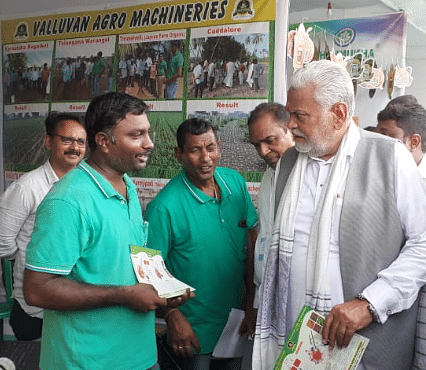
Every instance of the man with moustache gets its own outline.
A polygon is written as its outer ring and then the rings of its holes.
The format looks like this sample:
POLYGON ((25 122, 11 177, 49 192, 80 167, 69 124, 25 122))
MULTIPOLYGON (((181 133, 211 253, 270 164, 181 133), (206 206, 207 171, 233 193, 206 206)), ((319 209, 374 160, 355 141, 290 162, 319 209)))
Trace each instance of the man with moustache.
POLYGON ((85 155, 86 145, 86 133, 79 117, 70 113, 51 112, 45 120, 46 134, 44 138, 44 144, 50 153, 50 158, 40 167, 25 174, 7 188, 0 198, 0 258, 14 259, 14 288, 13 293, 14 301, 10 319, 10 323, 15 335, 18 340, 32 340, 41 338, 43 318, 43 310, 38 307, 30 306, 25 303, 23 292, 23 280, 26 250, 27 245, 34 227, 34 221, 37 207, 50 189, 57 181, 76 166, 85 155))
MULTIPOLYGON (((213 350, 224 328, 232 308, 243 308, 243 277, 247 258, 253 258, 250 254, 255 245, 257 216, 244 180, 236 171, 226 168, 217 167, 220 154, 220 144, 216 131, 209 122, 198 118, 191 118, 182 123, 177 130, 177 146, 174 153, 184 169, 172 179, 148 205, 145 218, 151 223, 147 246, 161 251, 167 267, 173 275, 196 289, 196 296, 185 307, 167 310, 164 317, 167 325, 170 344, 175 355, 182 359, 184 369, 200 370, 209 368, 213 350)), ((246 274, 247 293, 245 302, 246 316, 240 331, 245 332, 253 319, 253 290, 252 275, 246 274)), ((240 369, 241 358, 232 358, 223 363, 220 369, 240 369)))
POLYGON ((261 290, 253 359, 253 369, 272 369, 287 336, 304 303, 327 317, 322 330, 323 344, 328 344, 330 349, 347 346, 354 333, 358 332, 371 340, 358 368, 368 370, 409 370, 413 361, 415 332, 419 290, 426 280, 426 218, 417 216, 426 209, 426 190, 413 158, 403 145, 395 140, 357 128, 351 118, 354 112, 354 93, 351 78, 344 68, 330 61, 311 62, 294 73, 288 94, 286 108, 290 114, 288 127, 294 135, 295 148, 288 149, 281 159, 276 189, 274 230, 261 290))
POLYGON ((125 172, 144 168, 153 145, 149 135, 150 125, 146 115, 147 105, 138 99, 124 93, 109 93, 95 98, 88 107, 85 118, 85 126, 91 152, 87 161, 83 161, 51 190, 37 210, 34 232, 28 245, 24 279, 24 293, 27 303, 45 308, 44 324, 41 347, 40 366, 41 370, 84 369, 105 369, 110 368, 131 370, 158 369, 155 336, 155 324, 154 309, 181 304, 189 297, 189 293, 172 300, 161 299, 152 285, 138 284, 130 257, 130 244, 144 245, 147 235, 135 186, 125 172))
POLYGON ((291 132, 287 129, 286 123, 290 117, 284 106, 278 103, 261 103, 251 112, 248 119, 249 137, 250 141, 256 149, 259 155, 267 163, 268 167, 263 176, 260 186, 258 197, 259 232, 256 242, 254 256, 254 281, 256 288, 254 302, 254 307, 258 308, 258 293, 264 271, 264 265, 266 261, 272 234, 274 205, 274 191, 275 171, 278 161, 287 149, 294 145, 291 132))

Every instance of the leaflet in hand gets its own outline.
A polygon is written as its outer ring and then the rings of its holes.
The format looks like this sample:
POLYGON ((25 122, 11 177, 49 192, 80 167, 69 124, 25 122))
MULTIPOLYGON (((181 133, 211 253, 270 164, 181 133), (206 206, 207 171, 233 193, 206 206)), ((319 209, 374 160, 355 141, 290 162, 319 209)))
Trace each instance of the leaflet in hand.
POLYGON ((355 370, 359 364, 369 342, 369 339, 357 334, 353 336, 348 346, 344 348, 335 347, 330 353, 328 345, 323 345, 321 333, 325 318, 307 306, 304 306, 296 321, 280 354, 273 370, 327 370, 331 369, 336 370, 355 370))
POLYGON ((159 296, 165 298, 170 298, 179 296, 184 294, 188 288, 193 292, 195 289, 172 276, 166 267, 160 251, 155 250, 139 246, 131 245, 131 259, 136 276, 139 282, 142 283, 153 285, 157 291, 159 296))

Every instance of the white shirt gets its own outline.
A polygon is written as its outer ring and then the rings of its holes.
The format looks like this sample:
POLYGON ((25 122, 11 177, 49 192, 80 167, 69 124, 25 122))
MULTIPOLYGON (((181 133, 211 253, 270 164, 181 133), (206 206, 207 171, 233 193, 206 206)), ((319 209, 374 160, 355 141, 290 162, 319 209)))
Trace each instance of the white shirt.
POLYGON ((23 294, 23 278, 26 248, 31 236, 33 230, 36 211, 38 206, 58 178, 48 160, 44 165, 24 175, 10 185, 0 197, 0 258, 15 258, 14 271, 14 283, 13 296, 20 304, 23 309, 30 315, 42 318, 42 309, 34 306, 28 306, 25 302, 23 294))
POLYGON ((196 84, 199 84, 204 81, 204 77, 203 70, 202 66, 199 64, 196 65, 193 71, 193 74, 195 81, 196 84))
POLYGON ((269 167, 265 172, 262 178, 258 195, 258 208, 259 228, 258 235, 255 246, 254 257, 254 274, 255 294, 253 306, 256 308, 258 307, 258 300, 259 288, 263 278, 265 266, 270 245, 274 222, 274 200, 275 170, 269 167))
MULTIPOLYGON (((411 154, 401 143, 395 142, 395 194, 398 212, 407 240, 398 257, 389 267, 379 272, 378 278, 361 293, 371 302, 377 311, 381 323, 385 323, 388 316, 411 307, 417 297, 420 288, 426 281, 426 218, 421 216, 426 208, 426 191, 421 177, 411 154)), ((290 286, 287 333, 295 321, 305 301, 306 262, 308 247, 308 241, 315 207, 324 183, 328 176, 333 158, 328 161, 310 158, 308 162, 303 181, 295 223, 295 234, 290 276, 290 286)), ((339 246, 338 233, 344 193, 346 185, 346 178, 354 156, 348 156, 344 177, 339 192, 341 196, 337 197, 333 210, 328 263, 332 305, 344 302, 342 281, 340 273, 339 246)))
POLYGON ((418 168, 419 171, 422 178, 425 179, 426 179, 426 155, 424 155, 417 168, 418 168))

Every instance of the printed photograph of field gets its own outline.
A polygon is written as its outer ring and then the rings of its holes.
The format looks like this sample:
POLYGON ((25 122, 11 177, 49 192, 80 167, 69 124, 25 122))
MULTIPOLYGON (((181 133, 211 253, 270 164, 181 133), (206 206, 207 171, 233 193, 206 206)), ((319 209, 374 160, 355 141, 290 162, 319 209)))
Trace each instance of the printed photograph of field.
POLYGON ((48 158, 48 153, 44 146, 43 140, 45 133, 44 120, 47 114, 47 105, 27 105, 28 109, 21 111, 14 112, 6 109, 4 115, 3 138, 4 160, 5 170, 9 170, 26 172, 35 168, 42 164, 48 158))

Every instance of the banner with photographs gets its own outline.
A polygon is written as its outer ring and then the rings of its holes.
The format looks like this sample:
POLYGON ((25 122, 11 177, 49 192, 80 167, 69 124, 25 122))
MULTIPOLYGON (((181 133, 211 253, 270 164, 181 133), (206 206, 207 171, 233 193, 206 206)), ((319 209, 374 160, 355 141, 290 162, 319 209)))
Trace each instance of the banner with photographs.
POLYGON ((275 0, 246 0, 180 1, 153 3, 123 8, 6 20, 1 23, 4 118, 3 123, 3 152, 6 186, 20 175, 42 164, 48 158, 43 143, 45 117, 51 111, 64 111, 77 113, 83 116, 91 99, 106 92, 114 91, 125 92, 146 101, 150 108, 148 115, 151 125, 155 149, 146 169, 129 174, 139 184, 157 184, 139 196, 149 201, 163 185, 181 169, 174 156, 175 132, 180 123, 189 116, 201 116, 219 125, 223 151, 220 165, 236 169, 244 176, 255 194, 265 166, 248 141, 247 118, 249 113, 258 103, 272 100, 274 85, 274 67, 275 0))

